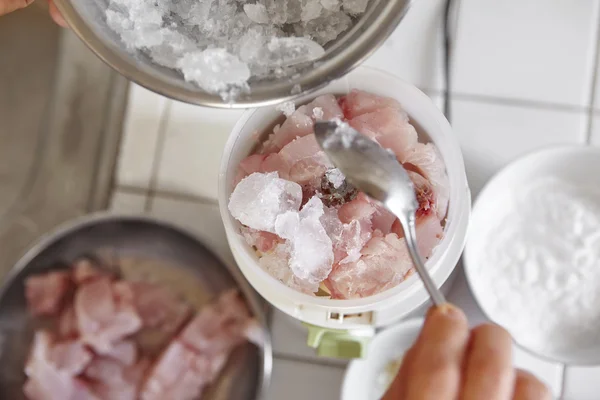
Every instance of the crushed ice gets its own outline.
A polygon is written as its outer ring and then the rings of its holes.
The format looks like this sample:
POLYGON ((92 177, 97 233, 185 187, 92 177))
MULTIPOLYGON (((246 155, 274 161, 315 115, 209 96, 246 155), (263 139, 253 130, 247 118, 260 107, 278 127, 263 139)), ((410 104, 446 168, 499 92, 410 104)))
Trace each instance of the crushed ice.
POLYGON ((253 229, 274 233, 277 216, 286 212, 298 212, 302 199, 302 187, 296 183, 279 178, 277 172, 264 174, 260 173, 254 173, 243 179, 236 187, 230 198, 228 207, 232 215, 243 224, 253 229))
MULTIPOLYGON (((294 76, 292 72, 283 69, 319 59, 325 53, 324 46, 336 39, 351 27, 354 19, 364 13, 370 0, 128 0, 109 0, 106 16, 107 25, 118 35, 129 51, 141 50, 159 65, 179 70, 187 81, 194 83, 208 92, 229 96, 247 89, 248 79, 271 77, 273 73, 294 76)), ((302 92, 299 86, 294 88, 294 94, 302 92)))

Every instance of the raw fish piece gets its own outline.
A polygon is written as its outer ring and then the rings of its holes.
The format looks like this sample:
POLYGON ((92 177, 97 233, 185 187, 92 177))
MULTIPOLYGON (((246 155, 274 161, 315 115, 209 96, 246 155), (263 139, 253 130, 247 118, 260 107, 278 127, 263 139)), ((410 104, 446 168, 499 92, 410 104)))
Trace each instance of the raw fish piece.
POLYGON ((310 283, 317 284, 324 280, 331 271, 334 258, 332 242, 324 228, 320 220, 324 213, 323 204, 319 198, 315 196, 309 200, 299 213, 290 211, 278 216, 275 226, 276 232, 279 236, 287 240, 291 248, 290 267, 295 276, 302 280, 310 283))
POLYGON ((72 304, 68 304, 64 309, 61 314, 59 318, 58 327, 58 333, 61 338, 69 338, 78 337, 79 333, 77 320, 74 309, 72 304))
POLYGON ((343 205, 338 212, 338 216, 343 223, 350 223, 354 220, 365 221, 370 221, 377 210, 373 203, 369 199, 367 195, 361 192, 354 200, 343 205))
POLYGON ((331 94, 323 95, 318 97, 307 105, 308 115, 313 117, 313 119, 318 120, 315 117, 315 109, 319 108, 322 114, 319 119, 325 120, 340 119, 344 119, 344 114, 335 96, 331 94))
POLYGON ((303 293, 312 295, 318 291, 319 285, 318 283, 310 283, 306 281, 303 281, 295 276, 289 266, 290 250, 289 245, 285 244, 278 244, 272 251, 262 256, 259 260, 259 265, 272 276, 288 286, 303 293))
POLYGON ((344 299, 361 298, 373 295, 394 287, 404 280, 411 271, 413 266, 405 242, 392 232, 384 237, 374 236, 361 251, 362 256, 358 261, 344 264, 339 264, 328 277, 326 284, 335 298, 344 299))
POLYGON ((449 180, 443 160, 435 145, 430 143, 426 144, 418 143, 412 151, 408 153, 404 159, 402 160, 403 164, 412 165, 414 169, 427 179, 432 185, 437 205, 437 214, 439 219, 442 220, 445 218, 447 212, 450 193, 450 187, 449 180))
POLYGON ((230 290, 221 294, 216 301, 204 307, 197 315, 184 329, 179 337, 173 340, 161 355, 150 371, 141 391, 141 400, 157 400, 170 399, 193 400, 199 398, 204 386, 214 381, 218 376, 225 364, 229 354, 234 348, 246 340, 248 329, 255 330, 255 324, 245 304, 236 290, 230 290))
POLYGON ((229 200, 229 210, 234 217, 243 224, 253 229, 274 233, 275 221, 277 216, 287 211, 298 211, 302 200, 302 189, 298 184, 279 178, 277 173, 254 173, 241 181, 235 188, 229 200))
POLYGON ((263 153, 270 154, 268 153, 277 152, 296 139, 309 135, 314 133, 314 122, 310 116, 306 114, 306 107, 297 109, 290 117, 289 116, 281 126, 269 139, 264 145, 263 153))
POLYGON ((297 139, 288 144, 281 150, 279 154, 282 159, 289 167, 289 179, 300 184, 306 184, 316 179, 319 182, 324 172, 334 167, 320 147, 317 142, 314 133, 310 135, 297 139))
POLYGON ((379 110, 379 109, 388 108, 394 109, 401 113, 405 112, 399 102, 394 99, 377 95, 354 89, 347 95, 341 98, 339 102, 346 118, 350 120, 361 115, 379 110))
POLYGON ((65 297, 71 286, 70 272, 66 271, 54 271, 43 274, 35 275, 27 278, 25 282, 25 294, 27 301, 29 311, 35 316, 54 316, 59 313, 65 297))
POLYGON ((52 363, 58 370, 63 371, 73 376, 79 375, 92 360, 92 354, 80 340, 68 340, 65 341, 54 343, 50 352, 50 359, 52 363))
POLYGON ((48 331, 37 331, 34 336, 31 352, 25 368, 25 372, 28 378, 23 389, 26 395, 32 400, 68 400, 93 399, 93 397, 78 397, 87 392, 85 384, 74 377, 72 373, 68 371, 61 371, 53 363, 51 359, 51 355, 53 343, 53 337, 48 331))
POLYGON ((78 285, 90 280, 103 276, 107 276, 107 274, 96 267, 93 261, 87 258, 83 258, 75 262, 73 266, 72 273, 72 278, 74 282, 78 285))
POLYGON ((133 340, 124 340, 113 345, 113 346, 104 356, 113 360, 117 361, 121 364, 125 366, 130 366, 134 365, 137 360, 138 350, 136 344, 133 340))
MULTIPOLYGON (((443 228, 436 214, 431 213, 417 219, 416 234, 418 251, 422 258, 426 259, 430 257, 434 249, 439 243, 443 236, 443 228)), ((392 231, 401 238, 405 235, 399 220, 397 220, 392 227, 392 231)))
POLYGON ((433 213, 437 215, 437 210, 436 197, 431 183, 420 174, 412 171, 407 171, 408 174, 415 188, 415 191, 419 206, 416 214, 418 219, 429 215, 433 213))
POLYGON ((261 171, 264 173, 277 172, 281 179, 289 179, 289 166, 278 153, 270 153, 265 159, 261 165, 261 171))
POLYGON ((245 303, 239 295, 238 291, 234 289, 223 293, 212 303, 204 307, 200 311, 187 325, 181 333, 179 340, 188 347, 200 353, 213 356, 226 353, 246 340, 246 330, 252 318, 245 303))
POLYGON ((240 229, 242 234, 249 245, 255 247, 258 251, 262 253, 266 253, 272 250, 278 243, 282 242, 278 236, 274 234, 268 232, 260 231, 243 226, 240 229))
POLYGON ((253 154, 246 158, 240 162, 240 167, 244 172, 246 176, 256 172, 265 172, 261 170, 261 166, 263 162, 267 156, 263 154, 253 154))
POLYGON ((378 202, 372 201, 376 211, 373 215, 372 220, 372 229, 381 231, 385 235, 392 232, 392 226, 397 217, 386 208, 378 202))
POLYGON ((103 400, 134 400, 138 399, 138 393, 145 373, 149 366, 149 362, 145 359, 136 364, 129 366, 124 365, 116 360, 105 357, 96 357, 86 369, 85 373, 85 377, 93 382, 91 386, 96 396, 103 400))
POLYGON ((143 324, 132 303, 124 301, 116 301, 111 282, 109 278, 99 278, 93 281, 81 285, 75 296, 74 306, 82 341, 92 347, 96 352, 103 354, 111 351, 114 345, 125 337, 138 331, 143 324))
POLYGON ((361 133, 371 138, 380 144, 383 148, 390 149, 396 156, 400 160, 405 159, 408 153, 415 147, 418 142, 418 136, 416 131, 413 126, 409 123, 407 115, 404 113, 392 108, 382 108, 356 117, 349 122, 350 125, 361 133))

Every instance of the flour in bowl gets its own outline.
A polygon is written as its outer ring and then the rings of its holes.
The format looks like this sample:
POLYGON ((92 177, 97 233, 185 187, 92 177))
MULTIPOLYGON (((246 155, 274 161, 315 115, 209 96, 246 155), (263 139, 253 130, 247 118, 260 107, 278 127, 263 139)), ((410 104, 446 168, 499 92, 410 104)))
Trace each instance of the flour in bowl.
POLYGON ((531 182, 524 190, 514 191, 498 201, 497 213, 488 216, 487 226, 468 242, 471 252, 469 272, 472 288, 483 309, 491 319, 505 327, 521 345, 543 354, 557 354, 585 349, 600 343, 600 191, 584 187, 553 177, 544 177, 531 182))

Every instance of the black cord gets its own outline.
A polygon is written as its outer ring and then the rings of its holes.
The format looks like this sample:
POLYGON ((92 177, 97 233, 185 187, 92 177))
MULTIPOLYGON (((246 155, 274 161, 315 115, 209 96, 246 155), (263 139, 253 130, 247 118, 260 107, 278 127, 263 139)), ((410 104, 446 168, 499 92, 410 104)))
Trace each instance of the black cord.
POLYGON ((451 83, 452 40, 450 15, 451 13, 453 0, 446 0, 443 18, 443 61, 444 95, 444 113, 448 121, 451 121, 451 95, 452 87, 451 83))

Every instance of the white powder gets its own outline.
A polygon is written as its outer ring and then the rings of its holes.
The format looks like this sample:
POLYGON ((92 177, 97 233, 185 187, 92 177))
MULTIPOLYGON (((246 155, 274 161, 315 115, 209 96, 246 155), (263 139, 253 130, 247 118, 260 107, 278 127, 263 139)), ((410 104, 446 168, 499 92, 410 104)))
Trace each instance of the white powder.
POLYGON ((506 328, 520 344, 536 352, 552 357, 576 353, 600 344, 600 192, 587 188, 577 187, 563 180, 547 177, 532 182, 526 189, 508 194, 488 210, 486 227, 469 238, 469 250, 472 256, 469 261, 469 274, 472 288, 484 311, 493 320, 506 328))

